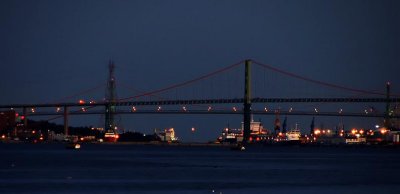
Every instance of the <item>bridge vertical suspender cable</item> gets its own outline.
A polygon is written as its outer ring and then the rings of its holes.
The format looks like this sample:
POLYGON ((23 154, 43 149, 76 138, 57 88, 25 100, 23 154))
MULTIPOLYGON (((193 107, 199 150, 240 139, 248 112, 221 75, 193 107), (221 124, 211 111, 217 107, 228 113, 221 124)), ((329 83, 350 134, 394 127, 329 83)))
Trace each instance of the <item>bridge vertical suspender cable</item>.
MULTIPOLYGON (((254 63, 264 68, 266 68, 278 73, 282 74, 299 79, 316 84, 321 85, 328 87, 345 90, 360 93, 371 94, 384 96, 387 94, 378 92, 364 90, 360 89, 352 88, 335 84, 330 83, 317 80, 309 78, 296 74, 286 71, 279 69, 270 65, 264 64, 260 62, 254 61, 253 60, 254 63)), ((398 96, 396 95, 391 95, 394 96, 398 96)))
POLYGON ((177 88, 184 86, 189 85, 198 81, 206 79, 210 77, 231 69, 244 63, 241 60, 240 62, 230 65, 226 67, 207 74, 196 78, 194 79, 179 83, 163 88, 147 92, 139 95, 128 97, 122 98, 117 101, 125 101, 136 98, 144 96, 147 96, 159 93, 177 88))

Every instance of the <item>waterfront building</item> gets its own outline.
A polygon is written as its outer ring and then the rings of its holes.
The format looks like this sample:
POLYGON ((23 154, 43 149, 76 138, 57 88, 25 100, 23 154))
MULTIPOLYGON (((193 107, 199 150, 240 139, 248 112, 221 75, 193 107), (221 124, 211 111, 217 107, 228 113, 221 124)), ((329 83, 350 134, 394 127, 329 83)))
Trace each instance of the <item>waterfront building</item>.
POLYGON ((6 111, 0 112, 0 133, 1 135, 5 135, 10 134, 14 129, 15 131, 16 123, 16 119, 18 115, 14 110, 8 110, 10 111, 6 111))

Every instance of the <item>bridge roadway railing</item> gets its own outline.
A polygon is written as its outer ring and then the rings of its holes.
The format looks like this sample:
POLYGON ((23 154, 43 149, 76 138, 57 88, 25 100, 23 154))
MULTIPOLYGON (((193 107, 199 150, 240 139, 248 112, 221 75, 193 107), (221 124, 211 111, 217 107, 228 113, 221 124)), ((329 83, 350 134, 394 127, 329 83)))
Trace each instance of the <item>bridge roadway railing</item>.
MULTIPOLYGON (((243 110, 235 110, 237 111, 229 110, 185 110, 187 111, 181 110, 174 110, 136 110, 135 111, 129 110, 117 110, 114 114, 223 114, 227 115, 234 114, 243 114, 243 110)), ((326 112, 304 111, 284 111, 280 110, 278 114, 284 115, 288 115, 321 116, 332 116, 355 117, 373 117, 380 118, 385 116, 384 114, 370 113, 360 113, 348 112, 344 113, 334 112, 326 112)), ((72 111, 67 114, 72 115, 93 115, 97 114, 98 115, 105 114, 104 110, 92 110, 90 111, 72 111)), ((29 116, 49 116, 54 115, 63 116, 63 112, 39 111, 41 112, 29 113, 29 116)), ((269 111, 253 110, 251 114, 260 115, 274 115, 277 114, 273 111, 269 111)), ((389 116, 392 118, 400 118, 400 115, 389 116)))
MULTIPOLYGON (((319 103, 323 102, 338 103, 387 103, 385 102, 394 103, 400 103, 400 98, 392 98, 388 99, 384 98, 252 98, 251 101, 253 103, 319 103)), ((235 98, 231 99, 203 99, 181 100, 171 100, 149 101, 132 101, 110 103, 116 106, 140 106, 163 105, 183 105, 206 104, 239 104, 244 102, 242 98, 235 98)), ((105 102, 101 102, 99 103, 59 103, 37 104, 20 104, 0 105, 0 109, 19 108, 30 108, 63 107, 87 107, 104 106, 110 104, 105 102)))

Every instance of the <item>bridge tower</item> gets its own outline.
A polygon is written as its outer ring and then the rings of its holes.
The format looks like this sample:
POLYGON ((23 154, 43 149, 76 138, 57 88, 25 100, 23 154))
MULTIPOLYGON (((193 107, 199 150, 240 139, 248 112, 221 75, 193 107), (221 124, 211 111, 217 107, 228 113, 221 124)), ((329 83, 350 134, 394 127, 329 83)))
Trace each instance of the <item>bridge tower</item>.
POLYGON ((114 62, 110 60, 109 63, 109 71, 107 83, 106 96, 105 103, 106 101, 105 112, 105 132, 111 132, 116 133, 115 117, 116 107, 115 105, 116 101, 116 86, 114 72, 115 66, 114 62))
POLYGON ((244 144, 248 142, 250 137, 251 114, 251 61, 252 60, 248 59, 246 60, 245 61, 245 81, 244 100, 243 120, 244 125, 243 128, 243 142, 244 144))
POLYGON ((386 85, 386 106, 385 111, 384 126, 385 128, 390 130, 391 126, 390 115, 391 117, 390 108, 390 82, 387 82, 386 85))

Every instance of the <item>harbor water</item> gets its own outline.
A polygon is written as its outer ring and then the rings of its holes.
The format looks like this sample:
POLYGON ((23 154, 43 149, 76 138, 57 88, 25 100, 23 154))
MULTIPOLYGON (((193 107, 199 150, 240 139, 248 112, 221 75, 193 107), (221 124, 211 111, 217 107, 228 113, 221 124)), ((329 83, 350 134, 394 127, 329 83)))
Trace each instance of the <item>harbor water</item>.
POLYGON ((149 193, 249 193, 400 193, 400 149, 392 147, 319 147, 284 146, 270 146, 250 147, 243 152, 230 150, 229 147, 217 146, 186 146, 99 144, 83 144, 80 150, 66 150, 64 144, 19 144, 0 144, 0 193, 149 193))

